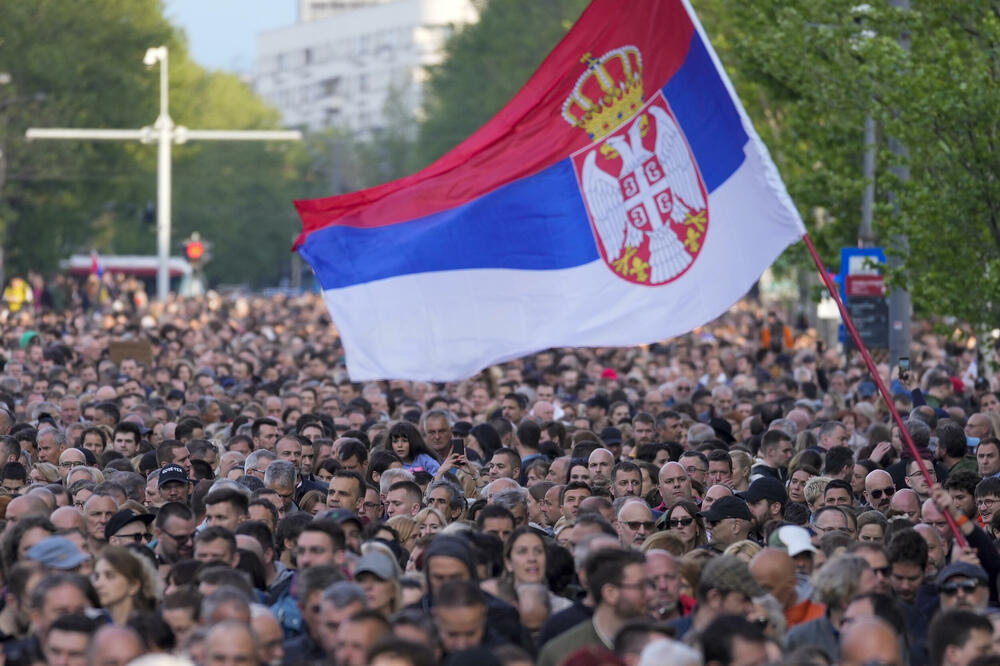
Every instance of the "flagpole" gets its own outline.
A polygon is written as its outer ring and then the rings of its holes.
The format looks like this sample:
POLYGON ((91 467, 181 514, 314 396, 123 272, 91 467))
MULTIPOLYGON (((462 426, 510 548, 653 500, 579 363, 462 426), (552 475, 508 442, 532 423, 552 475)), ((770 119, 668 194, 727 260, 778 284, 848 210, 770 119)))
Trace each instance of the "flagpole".
MULTIPOLYGON (((838 307, 844 323, 863 359, 895 423, 899 429, 901 437, 908 447, 930 488, 935 484, 910 435, 868 350, 854 324, 840 296, 836 285, 821 261, 808 233, 805 233, 802 238, 820 274, 821 278, 838 307)), ((949 510, 941 511, 960 548, 966 547, 966 542, 949 510)))

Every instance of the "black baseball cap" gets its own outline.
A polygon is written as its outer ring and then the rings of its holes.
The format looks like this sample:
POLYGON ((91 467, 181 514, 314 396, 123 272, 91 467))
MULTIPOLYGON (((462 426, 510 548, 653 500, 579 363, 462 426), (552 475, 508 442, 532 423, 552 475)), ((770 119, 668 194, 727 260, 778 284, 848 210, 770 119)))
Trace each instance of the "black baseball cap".
POLYGON ((125 526, 131 522, 140 521, 147 525, 151 524, 155 519, 154 514, 140 514, 128 509, 123 509, 112 515, 105 527, 105 540, 109 539, 125 526))
POLYGON ((178 465, 172 464, 166 466, 161 469, 158 479, 158 488, 162 488, 166 483, 175 482, 181 482, 186 484, 191 483, 184 469, 178 465))
POLYGON ((778 480, 772 477, 762 477, 753 481, 745 492, 744 497, 748 503, 756 503, 763 499, 784 503, 787 501, 787 493, 782 483, 778 480))
POLYGON ((703 517, 706 521, 717 522, 729 518, 737 518, 750 521, 752 517, 746 502, 735 496, 725 496, 713 503, 709 510, 700 512, 699 515, 703 517))
POLYGON ((612 426, 607 426, 601 430, 600 437, 601 441, 606 445, 621 445, 623 442, 622 433, 620 429, 612 426))

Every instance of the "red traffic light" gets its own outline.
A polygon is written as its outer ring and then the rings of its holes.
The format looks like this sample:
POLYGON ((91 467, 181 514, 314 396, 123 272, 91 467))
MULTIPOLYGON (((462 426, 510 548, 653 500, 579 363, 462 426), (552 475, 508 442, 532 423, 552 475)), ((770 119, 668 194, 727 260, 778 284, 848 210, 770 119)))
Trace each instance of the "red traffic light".
POLYGON ((185 251, 188 259, 194 261, 202 258, 204 251, 204 244, 200 241, 193 241, 186 244, 185 251))

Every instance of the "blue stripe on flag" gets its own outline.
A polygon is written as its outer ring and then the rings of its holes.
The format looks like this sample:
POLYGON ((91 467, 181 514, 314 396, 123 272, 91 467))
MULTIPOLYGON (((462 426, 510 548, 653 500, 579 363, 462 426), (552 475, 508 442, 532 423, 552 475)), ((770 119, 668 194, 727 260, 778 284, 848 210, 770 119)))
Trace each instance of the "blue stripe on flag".
POLYGON ((311 233, 299 250, 313 267, 324 289, 337 288, 395 276, 433 271, 490 268, 508 268, 528 270, 563 269, 591 262, 599 257, 571 162, 564 160, 528 178, 516 181, 464 205, 416 220, 376 228, 328 227, 311 233))
POLYGON ((707 50, 698 33, 694 31, 684 64, 662 90, 686 137, 697 162, 708 193, 714 191, 736 171, 745 159, 744 147, 748 139, 737 110, 707 50))
MULTIPOLYGON (((324 289, 334 289, 397 276, 437 271, 496 268, 526 270, 552 270, 569 268, 595 261, 599 255, 571 162, 569 158, 527 178, 509 184, 466 204, 415 220, 373 228, 330 226, 311 233, 299 250, 314 269, 324 289)), ((694 32, 686 62, 662 90, 686 136, 710 194, 742 165, 747 137, 737 111, 700 37, 694 32)))

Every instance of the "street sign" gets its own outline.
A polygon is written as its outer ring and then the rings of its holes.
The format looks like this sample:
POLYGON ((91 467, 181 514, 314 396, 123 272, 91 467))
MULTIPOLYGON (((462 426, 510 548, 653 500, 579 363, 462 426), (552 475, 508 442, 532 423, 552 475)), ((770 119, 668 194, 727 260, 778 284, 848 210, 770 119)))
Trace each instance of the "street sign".
MULTIPOLYGON (((845 305, 865 345, 870 349, 889 349, 889 309, 884 278, 881 271, 886 259, 882 248, 864 248, 849 247, 842 248, 841 269, 838 280, 845 305)), ((840 341, 849 342, 841 324, 840 341)))

